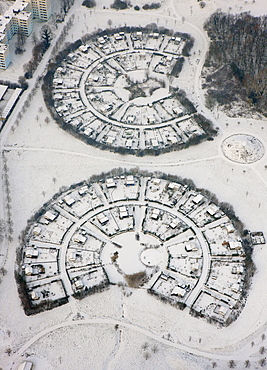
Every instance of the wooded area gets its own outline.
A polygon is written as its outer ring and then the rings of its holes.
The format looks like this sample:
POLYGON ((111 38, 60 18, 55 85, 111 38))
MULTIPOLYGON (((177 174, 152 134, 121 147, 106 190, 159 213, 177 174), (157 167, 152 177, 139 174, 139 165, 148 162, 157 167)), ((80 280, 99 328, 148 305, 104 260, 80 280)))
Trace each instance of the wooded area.
POLYGON ((235 15, 216 12, 209 18, 204 27, 208 34, 211 40, 210 47, 204 67, 214 67, 213 73, 208 75, 204 85, 207 89, 208 97, 211 101, 213 99, 220 104, 227 104, 238 97, 248 102, 258 110, 267 115, 267 110, 266 106, 267 98, 267 68, 266 64, 267 52, 267 16, 258 17, 254 17, 247 13, 235 15))

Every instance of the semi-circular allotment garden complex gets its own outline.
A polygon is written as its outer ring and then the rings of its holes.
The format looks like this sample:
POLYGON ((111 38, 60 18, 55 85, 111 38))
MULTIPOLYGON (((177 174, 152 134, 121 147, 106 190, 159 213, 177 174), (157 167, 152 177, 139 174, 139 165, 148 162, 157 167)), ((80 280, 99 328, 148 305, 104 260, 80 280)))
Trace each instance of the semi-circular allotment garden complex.
POLYGON ((179 89, 179 74, 193 44, 193 40, 188 34, 176 33, 167 29, 156 29, 129 27, 112 30, 108 30, 89 35, 77 41, 56 57, 56 63, 50 65, 43 88, 46 102, 53 116, 61 126, 88 143, 105 149, 138 155, 158 153, 171 150, 179 150, 192 144, 196 144, 215 135, 217 131, 212 127, 212 123, 198 113, 195 107, 187 98, 185 92, 179 89))
POLYGON ((32 218, 22 236, 22 245, 18 254, 18 268, 16 275, 20 293, 26 313, 31 314, 68 302, 70 295, 80 299, 87 295, 101 290, 112 284, 124 284, 134 288, 143 288, 152 294, 181 308, 189 307, 192 313, 226 325, 236 318, 242 308, 249 284, 249 278, 253 271, 253 263, 251 259, 251 248, 241 223, 228 205, 218 203, 215 196, 204 190, 196 189, 191 180, 182 179, 161 174, 133 171, 128 172, 119 169, 73 186, 67 190, 56 195, 32 218))

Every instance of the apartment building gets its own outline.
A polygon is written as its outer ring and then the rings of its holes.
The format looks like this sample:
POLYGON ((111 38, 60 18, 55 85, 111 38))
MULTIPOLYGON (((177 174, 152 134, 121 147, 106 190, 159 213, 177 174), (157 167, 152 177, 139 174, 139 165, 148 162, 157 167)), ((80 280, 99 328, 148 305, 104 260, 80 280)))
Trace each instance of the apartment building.
POLYGON ((32 15, 30 11, 30 4, 26 1, 17 0, 12 7, 9 8, 4 14, 0 16, 0 42, 6 44, 18 31, 23 32, 28 37, 31 33, 33 28, 32 21, 32 15))
POLYGON ((7 68, 11 61, 10 57, 9 46, 4 44, 0 44, 0 69, 5 69, 7 68))
POLYGON ((51 0, 29 0, 31 3, 33 18, 38 18, 42 20, 48 20, 51 15, 51 0))
POLYGON ((29 36, 33 29, 33 18, 37 18, 43 20, 47 20, 51 15, 51 0, 16 0, 12 6, 3 14, 5 15, 0 15, 0 69, 6 69, 10 62, 10 56, 8 42, 13 36, 19 32, 22 32, 24 35, 29 36))

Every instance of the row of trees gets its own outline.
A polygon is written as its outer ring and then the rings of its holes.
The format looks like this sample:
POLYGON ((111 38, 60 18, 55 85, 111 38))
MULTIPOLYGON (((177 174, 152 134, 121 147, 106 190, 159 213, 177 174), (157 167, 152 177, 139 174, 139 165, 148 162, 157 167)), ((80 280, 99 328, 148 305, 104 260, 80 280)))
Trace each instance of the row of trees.
POLYGON ((43 56, 46 51, 49 47, 51 43, 53 36, 52 32, 49 26, 48 25, 44 25, 41 29, 40 34, 40 39, 38 39, 35 35, 33 38, 35 45, 33 48, 32 53, 32 57, 30 61, 23 66, 24 67, 25 77, 27 78, 31 78, 38 65, 42 59, 43 56))

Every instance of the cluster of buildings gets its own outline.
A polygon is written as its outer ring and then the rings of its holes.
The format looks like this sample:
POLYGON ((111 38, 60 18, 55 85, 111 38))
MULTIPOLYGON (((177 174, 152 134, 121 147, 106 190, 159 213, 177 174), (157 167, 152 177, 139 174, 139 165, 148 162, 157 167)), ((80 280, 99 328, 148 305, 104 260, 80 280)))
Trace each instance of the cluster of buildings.
POLYGON ((0 130, 2 126, 2 125, 6 119, 7 119, 16 103, 20 96, 22 92, 22 88, 18 88, 12 89, 5 85, 0 85, 0 130))
POLYGON ((130 252, 125 253, 126 247, 131 249, 131 266, 137 261, 137 272, 143 271, 147 277, 146 287, 152 293, 170 302, 190 307, 199 314, 225 324, 239 305, 246 275, 245 253, 241 236, 228 216, 206 196, 184 184, 164 179, 130 174, 110 176, 93 183, 83 183, 63 193, 46 208, 38 219, 30 226, 26 244, 23 249, 22 270, 32 306, 38 305, 48 299, 57 301, 72 295, 97 291, 111 283, 126 283, 124 267, 130 252), (145 242, 149 237, 150 243, 145 242))
POLYGON ((191 139, 200 136, 205 138, 205 131, 196 121, 193 113, 197 111, 184 106, 184 102, 172 87, 173 82, 177 76, 172 74, 181 58, 183 49, 189 40, 156 32, 150 33, 146 31, 128 32, 116 30, 105 35, 97 37, 83 44, 75 51, 69 54, 54 73, 52 97, 57 114, 84 138, 92 140, 103 146, 115 148, 122 148, 133 151, 144 150, 153 150, 182 145, 191 139))
POLYGON ((10 8, 2 15, 0 15, 0 69, 6 69, 11 61, 9 46, 9 40, 16 34, 21 33, 26 36, 30 35, 33 29, 33 18, 37 18, 43 20, 48 20, 51 14, 51 0, 16 0, 10 8))

